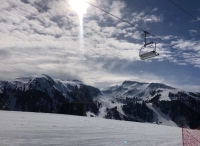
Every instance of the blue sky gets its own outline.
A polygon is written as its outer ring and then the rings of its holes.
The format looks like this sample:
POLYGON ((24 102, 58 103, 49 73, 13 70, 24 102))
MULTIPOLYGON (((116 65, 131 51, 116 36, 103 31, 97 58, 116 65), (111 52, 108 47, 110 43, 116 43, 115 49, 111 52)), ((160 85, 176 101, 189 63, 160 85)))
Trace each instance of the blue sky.
MULTIPOLYGON (((138 55, 139 51, 143 44, 142 32, 135 28, 108 15, 92 6, 88 6, 87 11, 83 18, 83 27, 80 26, 80 18, 69 3, 69 0, 1 0, 0 5, 0 61, 0 80, 10 80, 22 76, 27 76, 37 74, 47 74, 55 78, 65 79, 78 79, 87 84, 102 88, 112 85, 119 84, 125 80, 130 80, 146 82, 158 82, 165 83, 171 86, 187 90, 200 91, 200 40, 200 23, 196 21, 180 10, 167 0, 108 0, 104 1, 96 0, 90 0, 90 2, 131 23, 167 41, 167 44, 151 36, 147 39, 157 43, 157 50, 161 56, 145 61, 141 61, 138 55), (197 55, 192 57, 191 53, 197 55)), ((200 20, 200 0, 172 0, 174 2, 200 20)))

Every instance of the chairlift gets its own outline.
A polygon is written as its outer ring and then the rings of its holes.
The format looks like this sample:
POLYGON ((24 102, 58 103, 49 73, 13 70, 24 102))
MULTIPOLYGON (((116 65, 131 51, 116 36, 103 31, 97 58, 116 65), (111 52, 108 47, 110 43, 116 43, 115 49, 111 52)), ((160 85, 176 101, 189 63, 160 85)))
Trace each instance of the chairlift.
POLYGON ((156 52, 156 43, 155 42, 151 42, 147 43, 146 41, 146 37, 148 33, 149 35, 149 32, 145 31, 144 32, 144 42, 145 42, 144 46, 141 47, 139 54, 141 60, 143 60, 155 57, 159 55, 160 54, 156 52), (153 48, 153 51, 143 53, 142 50, 146 48, 148 46, 149 46, 153 48))

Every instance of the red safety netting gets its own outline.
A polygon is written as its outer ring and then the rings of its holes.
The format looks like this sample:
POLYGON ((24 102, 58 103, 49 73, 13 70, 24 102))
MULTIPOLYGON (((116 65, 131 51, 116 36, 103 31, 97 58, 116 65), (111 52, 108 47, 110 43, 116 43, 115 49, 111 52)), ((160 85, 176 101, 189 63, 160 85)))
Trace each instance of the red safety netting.
POLYGON ((190 129, 183 127, 182 130, 182 138, 183 146, 200 146, 200 127, 197 129, 190 129))

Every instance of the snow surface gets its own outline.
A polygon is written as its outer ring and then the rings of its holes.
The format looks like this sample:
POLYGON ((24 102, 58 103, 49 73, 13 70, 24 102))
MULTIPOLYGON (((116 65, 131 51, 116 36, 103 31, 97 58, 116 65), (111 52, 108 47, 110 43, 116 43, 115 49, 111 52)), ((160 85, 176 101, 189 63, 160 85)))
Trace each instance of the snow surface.
POLYGON ((22 112, 4 111, 0 111, 0 146, 37 146, 41 145, 50 146, 54 145, 65 146, 121 146, 125 145, 134 146, 181 146, 181 128, 152 124, 122 121, 110 120, 99 118, 94 118, 74 116, 67 115, 38 113, 22 112))

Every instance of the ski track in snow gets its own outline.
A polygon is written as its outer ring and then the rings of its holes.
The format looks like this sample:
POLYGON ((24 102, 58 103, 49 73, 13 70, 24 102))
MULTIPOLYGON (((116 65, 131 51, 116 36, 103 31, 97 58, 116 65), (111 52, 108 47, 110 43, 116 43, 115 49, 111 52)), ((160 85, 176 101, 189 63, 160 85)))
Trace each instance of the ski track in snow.
POLYGON ((22 112, 4 111, 0 111, 0 146, 38 146, 42 145, 49 146, 54 146, 52 145, 61 146, 125 146, 123 145, 132 146, 181 146, 181 128, 145 123, 130 122, 124 121, 110 120, 99 118, 94 118, 74 116, 67 115, 53 114, 40 113, 22 112))
POLYGON ((160 124, 164 125, 177 127, 177 126, 171 119, 171 118, 166 115, 163 114, 163 112, 162 114, 160 110, 155 108, 155 107, 152 106, 152 103, 147 103, 149 104, 145 104, 156 114, 158 120, 160 121, 158 122, 163 122, 160 124))

